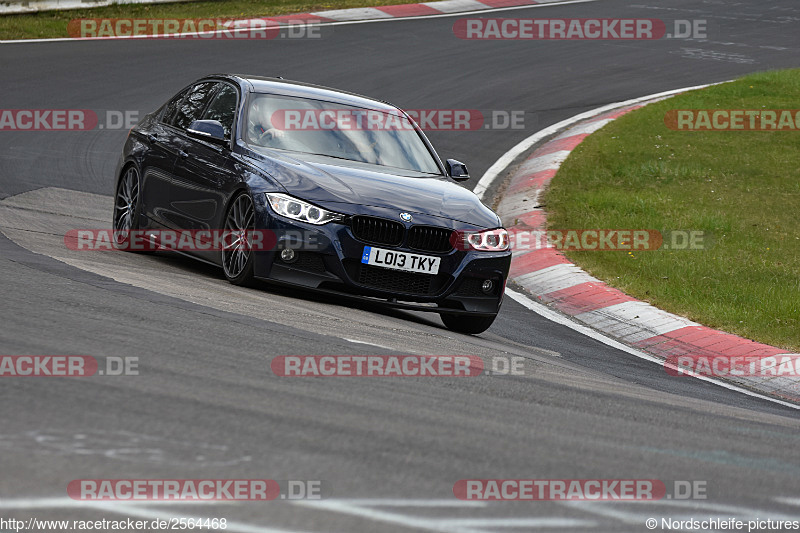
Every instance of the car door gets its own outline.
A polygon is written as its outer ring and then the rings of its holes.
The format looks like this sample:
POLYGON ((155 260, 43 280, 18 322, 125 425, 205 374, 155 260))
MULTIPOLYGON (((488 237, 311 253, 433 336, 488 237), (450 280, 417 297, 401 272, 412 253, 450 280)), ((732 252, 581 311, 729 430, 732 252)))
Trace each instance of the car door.
MULTIPOLYGON (((236 161, 231 157, 230 144, 239 98, 238 90, 229 83, 219 82, 204 112, 198 119, 219 121, 223 126, 228 144, 224 146, 191 134, 184 129, 175 141, 179 149, 174 171, 175 177, 181 188, 181 201, 173 203, 184 218, 184 227, 193 230, 222 230, 224 223, 224 213, 229 195, 240 179, 236 161)), ((197 254, 211 260, 216 259, 220 252, 197 252, 197 254)))
POLYGON ((192 221, 198 213, 202 214, 204 209, 208 211, 208 206, 202 203, 204 195, 198 194, 179 172, 178 161, 187 158, 185 137, 187 127, 201 116, 217 90, 218 81, 204 81, 191 86, 171 110, 167 109, 162 119, 160 134, 156 141, 172 158, 172 166, 169 172, 163 175, 153 176, 148 184, 147 201, 149 208, 149 216, 158 224, 164 227, 174 229, 193 229, 192 221))
POLYGON ((168 124, 174 118, 188 91, 188 88, 179 93, 168 102, 151 122, 146 130, 142 131, 143 137, 142 142, 148 145, 142 163, 142 179, 141 198, 142 212, 152 221, 159 225, 163 225, 163 221, 158 218, 162 210, 161 206, 167 196, 168 184, 173 180, 173 172, 177 154, 177 149, 173 142, 174 133, 168 124))

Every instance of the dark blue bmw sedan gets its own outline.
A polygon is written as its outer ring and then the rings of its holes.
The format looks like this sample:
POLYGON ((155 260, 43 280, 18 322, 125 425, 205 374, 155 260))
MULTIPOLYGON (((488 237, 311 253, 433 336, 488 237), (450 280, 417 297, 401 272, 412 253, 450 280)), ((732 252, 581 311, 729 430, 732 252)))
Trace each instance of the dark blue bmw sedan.
POLYGON ((469 178, 465 164, 449 159, 443 163, 422 131, 407 113, 387 103, 331 89, 279 79, 215 74, 191 84, 134 127, 128 136, 117 171, 113 224, 116 246, 132 251, 131 240, 142 234, 157 249, 171 249, 222 267, 225 277, 234 284, 247 285, 258 279, 379 302, 395 307, 438 312, 447 328, 464 333, 483 333, 493 322, 501 304, 511 259, 509 237, 499 218, 470 191, 455 183, 469 178), (224 232, 219 246, 179 246, 180 239, 164 238, 170 231, 210 236, 216 231, 224 232))

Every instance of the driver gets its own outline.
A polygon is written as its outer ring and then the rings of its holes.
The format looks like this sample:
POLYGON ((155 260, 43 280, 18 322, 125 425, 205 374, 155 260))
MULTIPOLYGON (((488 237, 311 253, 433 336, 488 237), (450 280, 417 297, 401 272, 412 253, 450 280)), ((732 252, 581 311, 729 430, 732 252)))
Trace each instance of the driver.
POLYGON ((252 141, 262 146, 275 146, 274 141, 282 139, 285 135, 284 131, 273 127, 270 118, 274 111, 269 104, 269 99, 264 97, 259 97, 252 102, 248 118, 248 130, 252 141))

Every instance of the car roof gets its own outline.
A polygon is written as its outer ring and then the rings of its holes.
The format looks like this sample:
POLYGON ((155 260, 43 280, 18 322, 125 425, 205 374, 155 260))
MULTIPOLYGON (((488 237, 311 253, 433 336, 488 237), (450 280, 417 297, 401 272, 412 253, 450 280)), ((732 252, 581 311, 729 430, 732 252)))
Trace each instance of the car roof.
POLYGON ((383 101, 357 94, 317 85, 274 77, 269 77, 231 74, 216 74, 206 78, 222 78, 237 82, 244 89, 250 92, 274 94, 320 100, 341 104, 396 113, 398 108, 393 105, 383 101))

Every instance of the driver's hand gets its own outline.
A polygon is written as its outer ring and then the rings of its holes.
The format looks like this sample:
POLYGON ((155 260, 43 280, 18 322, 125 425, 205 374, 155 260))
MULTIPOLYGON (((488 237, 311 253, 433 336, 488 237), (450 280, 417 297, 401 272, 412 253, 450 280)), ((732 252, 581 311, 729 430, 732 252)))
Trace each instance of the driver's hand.
POLYGON ((262 138, 267 140, 278 139, 285 137, 285 131, 278 129, 274 128, 270 128, 262 134, 262 138))

